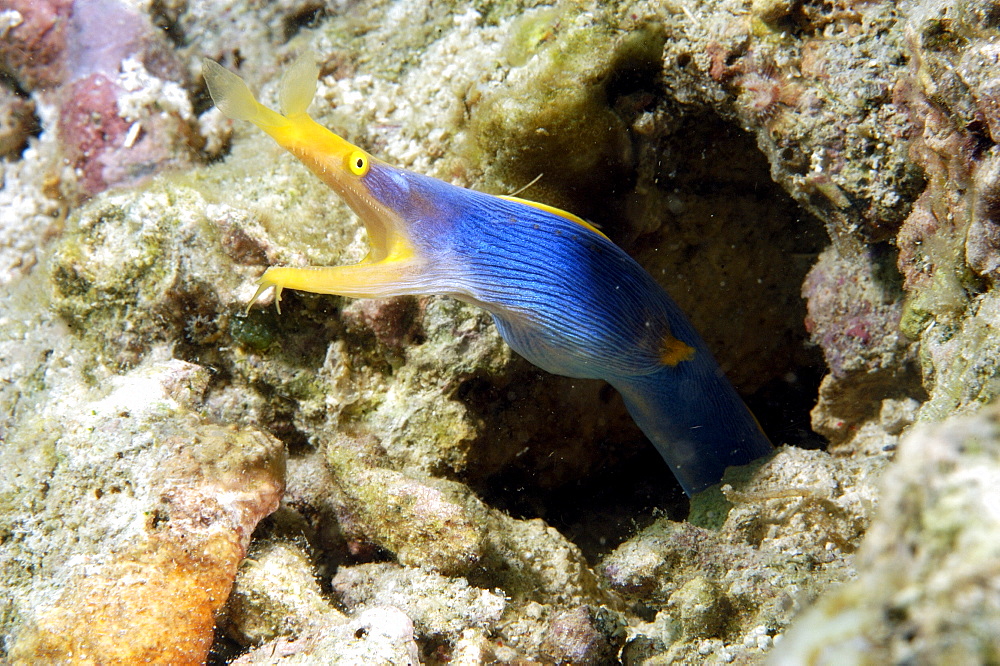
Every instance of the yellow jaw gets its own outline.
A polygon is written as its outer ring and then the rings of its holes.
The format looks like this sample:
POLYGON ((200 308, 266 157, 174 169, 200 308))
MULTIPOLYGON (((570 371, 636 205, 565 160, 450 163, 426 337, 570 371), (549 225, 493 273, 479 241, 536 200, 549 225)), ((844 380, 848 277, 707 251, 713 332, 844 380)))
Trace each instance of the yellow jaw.
POLYGON ((259 103, 241 78, 211 60, 203 59, 203 71, 211 96, 222 113, 228 117, 254 123, 300 160, 333 189, 338 192, 365 223, 371 246, 368 256, 359 264, 346 266, 306 268, 283 267, 269 268, 260 279, 260 286, 248 306, 248 310, 266 289, 274 286, 276 305, 284 288, 354 297, 379 297, 423 292, 419 282, 421 265, 408 238, 404 224, 394 213, 377 204, 362 181, 374 160, 364 151, 315 122, 305 111, 315 94, 318 70, 310 57, 303 57, 294 63, 281 80, 280 94, 282 114, 259 103))
POLYGON ((413 283, 419 263, 414 261, 388 259, 376 262, 363 262, 352 265, 332 267, 269 267, 259 280, 259 286, 247 306, 247 312, 267 288, 275 287, 275 304, 280 314, 280 300, 283 289, 287 288, 315 293, 333 294, 358 298, 376 298, 411 293, 416 294, 423 293, 418 287, 408 292, 401 289, 401 285, 413 283))

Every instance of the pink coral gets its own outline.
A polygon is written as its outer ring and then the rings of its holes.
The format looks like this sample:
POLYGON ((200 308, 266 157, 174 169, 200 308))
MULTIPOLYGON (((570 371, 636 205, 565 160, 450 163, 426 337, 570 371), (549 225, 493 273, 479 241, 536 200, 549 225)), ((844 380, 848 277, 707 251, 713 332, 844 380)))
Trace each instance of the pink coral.
POLYGON ((72 84, 69 89, 68 99, 61 109, 59 130, 60 140, 64 148, 65 158, 77 172, 81 189, 91 194, 104 190, 108 185, 104 175, 104 155, 106 151, 123 145, 129 123, 118 115, 116 99, 118 92, 117 86, 102 73, 94 73, 72 84))
POLYGON ((362 299, 354 301, 344 308, 343 317, 348 326, 370 330, 381 344, 390 347, 400 347, 417 334, 419 325, 416 320, 422 307, 421 303, 410 297, 398 297, 387 299, 362 299))
POLYGON ((869 257, 845 258, 832 251, 826 251, 806 277, 802 292, 807 302, 807 314, 805 325, 813 340, 823 351, 827 364, 835 377, 842 377, 853 371, 876 372, 905 345, 898 331, 902 305, 894 298, 889 286, 881 283, 876 276, 877 270, 876 261, 869 257))
POLYGON ((44 88, 58 85, 64 78, 64 55, 66 44, 66 28, 73 2, 69 0, 0 0, 0 10, 10 17, 9 29, 3 31, 0 27, 0 69, 12 75, 24 89, 44 88))
POLYGON ((60 106, 58 134, 66 162, 76 170, 80 192, 87 197, 115 185, 133 185, 168 166, 181 166, 189 162, 194 120, 188 95, 176 82, 183 82, 186 72, 175 54, 147 15, 131 10, 119 0, 0 0, 5 21, 0 26, 0 71, 7 71, 25 91, 37 94, 43 101, 60 106))

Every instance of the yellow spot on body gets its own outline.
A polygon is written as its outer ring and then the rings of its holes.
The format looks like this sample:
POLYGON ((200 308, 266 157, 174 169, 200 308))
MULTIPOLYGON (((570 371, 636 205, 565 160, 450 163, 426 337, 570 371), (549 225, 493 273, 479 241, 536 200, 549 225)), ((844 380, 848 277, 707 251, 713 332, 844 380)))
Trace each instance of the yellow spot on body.
POLYGON ((666 365, 673 367, 684 361, 689 361, 693 359, 695 355, 695 349, 683 342, 675 338, 668 333, 662 340, 660 348, 660 361, 666 365))

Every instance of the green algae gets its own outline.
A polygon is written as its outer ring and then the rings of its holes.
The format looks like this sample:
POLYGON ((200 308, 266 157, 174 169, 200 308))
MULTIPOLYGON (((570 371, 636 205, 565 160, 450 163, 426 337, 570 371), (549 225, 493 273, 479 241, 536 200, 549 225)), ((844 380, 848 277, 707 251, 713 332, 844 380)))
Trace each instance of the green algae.
POLYGON ((470 160, 485 167, 484 179, 490 189, 512 191, 542 175, 540 182, 532 190, 532 196, 586 216, 592 212, 587 208, 633 177, 631 147, 624 121, 613 109, 613 85, 651 67, 658 61, 664 39, 662 31, 653 26, 625 34, 618 33, 610 24, 610 17, 600 12, 589 21, 541 10, 520 22, 508 55, 525 65, 513 70, 503 84, 480 97, 472 111, 468 126, 473 140, 470 160), (530 50, 520 44, 526 40, 532 45, 530 50))
POLYGON ((244 316, 231 317, 229 331, 235 342, 256 351, 264 351, 273 344, 279 338, 279 332, 277 324, 277 316, 268 309, 253 309, 244 316))
POLYGON ((557 7, 541 7, 529 10, 513 21, 510 27, 510 35, 504 50, 504 54, 511 65, 518 67, 525 65, 530 59, 544 47, 545 43, 553 38, 563 17, 563 11, 557 7))
POLYGON ((327 460, 331 466, 338 490, 342 495, 352 520, 361 530, 361 534, 392 553, 402 565, 425 567, 449 575, 467 574, 481 558, 484 526, 477 522, 455 498, 464 491, 458 484, 439 481, 420 482, 393 470, 365 466, 348 450, 331 446, 327 451, 327 460))
POLYGON ((906 298, 901 329, 910 339, 919 339, 921 333, 932 320, 944 324, 961 316, 968 307, 970 294, 978 291, 977 279, 965 262, 962 238, 941 232, 923 242, 920 256, 914 260, 934 266, 930 280, 912 288, 906 298))
POLYGON ((903 334, 911 340, 919 340, 922 332, 934 319, 934 315, 927 305, 921 302, 922 300, 919 296, 912 298, 905 299, 900 322, 900 329, 903 334))
POLYGON ((741 466, 728 468, 720 482, 691 497, 689 513, 686 520, 693 525, 709 530, 718 531, 722 529, 733 506, 733 502, 728 498, 723 490, 726 486, 738 488, 743 488, 751 485, 756 474, 774 455, 741 466))
POLYGON ((731 615, 726 597, 715 583, 703 576, 696 576, 687 582, 669 597, 667 607, 674 611, 680 622, 683 639, 688 641, 708 638, 722 635, 726 618, 731 615))
POLYGON ((220 251, 217 232, 203 214, 206 203, 196 191, 162 182, 147 189, 99 197, 79 210, 71 220, 69 230, 54 251, 51 268, 54 307, 73 332, 94 345, 91 362, 112 367, 128 367, 137 364, 154 344, 165 341, 195 318, 226 309, 220 305, 238 280, 241 272, 232 270, 232 261, 220 251))
POLYGON ((922 334, 921 360, 930 396, 920 411, 920 421, 939 421, 957 412, 968 412, 995 401, 1000 395, 1000 377, 997 359, 1000 355, 1000 338, 995 334, 1000 322, 1000 297, 993 291, 975 300, 963 319, 950 322, 938 322, 926 328, 922 334))

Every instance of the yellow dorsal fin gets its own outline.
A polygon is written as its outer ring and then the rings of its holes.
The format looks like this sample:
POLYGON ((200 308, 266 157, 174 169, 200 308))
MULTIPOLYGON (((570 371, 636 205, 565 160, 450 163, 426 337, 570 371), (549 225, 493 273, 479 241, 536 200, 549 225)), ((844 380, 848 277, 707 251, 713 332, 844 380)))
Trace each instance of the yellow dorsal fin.
POLYGON ((592 224, 577 216, 564 210, 545 204, 537 202, 506 195, 498 195, 499 198, 510 201, 527 205, 564 218, 580 225, 595 233, 607 238, 608 237, 592 224))
POLYGON ((279 92, 280 106, 282 112, 286 117, 306 112, 316 92, 319 73, 319 69, 315 63, 315 55, 309 50, 300 55, 286 71, 281 79, 279 92))
POLYGON ((283 126, 289 123, 283 116, 259 103, 242 78, 208 58, 203 58, 203 74, 211 96, 218 109, 227 117, 236 120, 249 121, 262 128, 283 126))

